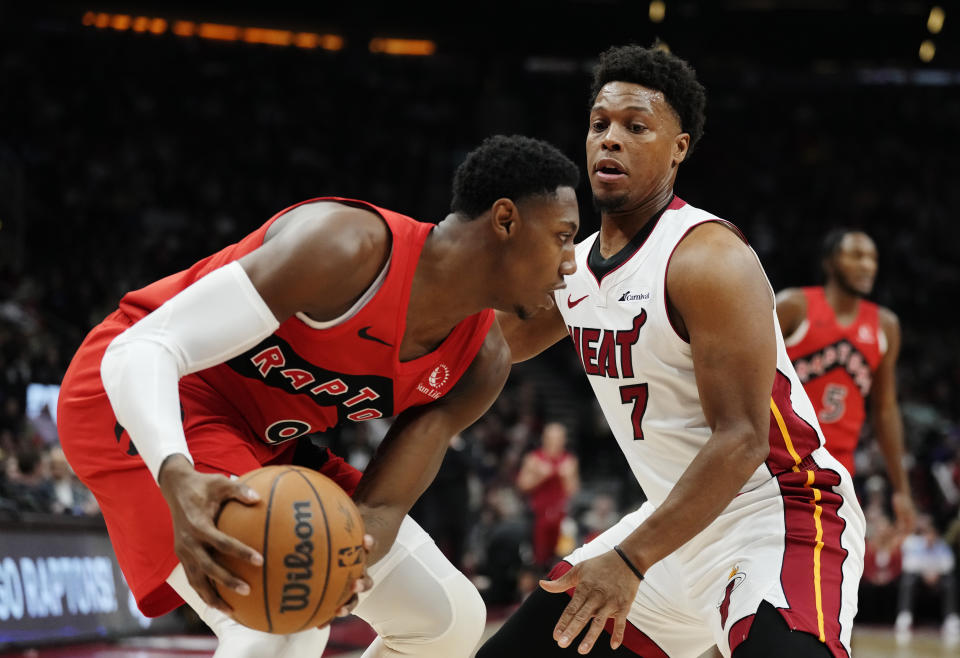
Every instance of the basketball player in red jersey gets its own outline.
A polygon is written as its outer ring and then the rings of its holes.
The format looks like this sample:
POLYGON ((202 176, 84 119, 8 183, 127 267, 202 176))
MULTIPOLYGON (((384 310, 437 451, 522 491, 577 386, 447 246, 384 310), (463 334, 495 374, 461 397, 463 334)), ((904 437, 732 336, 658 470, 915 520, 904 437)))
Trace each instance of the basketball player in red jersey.
POLYGON ((526 495, 534 518, 533 533, 534 562, 538 568, 549 569, 555 557, 555 552, 560 533, 561 524, 565 516, 568 500, 580 489, 578 457, 566 450, 567 430, 563 423, 553 422, 543 427, 541 448, 531 451, 525 456, 516 480, 517 488, 526 495))
POLYGON ((878 265, 878 252, 872 239, 863 232, 837 228, 826 235, 823 246, 823 267, 827 280, 823 287, 787 288, 777 295, 778 318, 790 358, 816 410, 828 449, 853 475, 855 471, 854 453, 866 415, 866 404, 869 396, 871 423, 885 459, 892 490, 892 504, 899 532, 909 535, 915 523, 915 510, 911 499, 909 481, 903 465, 903 428, 896 392, 896 365, 902 339, 898 319, 892 311, 864 299, 872 292, 878 265))
MULTIPOLYGON (((490 309, 501 309, 527 316, 552 303, 552 292, 573 269, 573 238, 578 228, 577 167, 552 146, 530 138, 497 136, 474 150, 455 173, 452 213, 435 226, 363 202, 336 198, 313 199, 281 211, 252 234, 181 272, 125 295, 116 311, 90 332, 69 367, 62 384, 58 421, 63 448, 78 475, 98 498, 121 567, 143 613, 155 617, 187 601, 219 637, 218 658, 314 658, 323 652, 329 627, 280 636, 247 629, 234 622, 216 587, 247 593, 250 587, 216 562, 216 551, 261 564, 262 556, 216 529, 213 518, 226 499, 255 503, 255 495, 229 478, 266 465, 293 461, 300 437, 315 436, 342 423, 397 416, 374 458, 362 475, 325 450, 319 469, 352 493, 373 541, 368 560, 372 588, 361 592, 354 611, 379 633, 365 657, 411 655, 448 658, 470 654, 484 627, 485 609, 477 591, 406 513, 435 476, 450 438, 474 422, 495 401, 510 368, 509 351, 490 309)), ((371 585, 359 580, 355 592, 371 585)))
POLYGON ((625 46, 603 52, 593 79, 585 141, 587 165, 595 204, 601 215, 600 231, 577 243, 577 271, 565 277, 567 288, 555 294, 556 307, 529 320, 497 313, 515 361, 526 359, 569 336, 611 431, 647 499, 640 508, 566 557, 478 652, 477 658, 547 657, 580 654, 682 658, 698 656, 715 645, 726 658, 847 658, 863 560, 865 521, 849 474, 825 448, 813 409, 787 355, 776 319, 774 294, 756 255, 733 225, 678 198, 673 192, 678 170, 703 133, 705 93, 690 65, 662 50, 625 46))

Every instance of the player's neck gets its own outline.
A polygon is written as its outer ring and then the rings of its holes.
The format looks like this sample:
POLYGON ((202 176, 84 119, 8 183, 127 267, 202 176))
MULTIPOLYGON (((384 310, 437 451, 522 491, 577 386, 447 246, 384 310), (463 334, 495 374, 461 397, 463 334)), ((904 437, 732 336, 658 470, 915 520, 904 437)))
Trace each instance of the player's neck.
POLYGON ((469 253, 484 248, 468 235, 473 227, 463 224, 461 219, 450 218, 439 225, 433 230, 424 245, 414 274, 407 316, 407 334, 416 341, 441 341, 461 320, 492 305, 484 296, 484 291, 488 287, 486 273, 475 269, 465 270, 464 263, 470 263, 478 268, 485 262, 483 258, 469 253))
POLYGON ((627 209, 602 211, 601 218, 600 239, 600 253, 603 258, 609 258, 620 251, 670 203, 674 196, 672 185, 645 200, 635 207, 627 209))
POLYGON ((858 314, 861 296, 846 289, 841 285, 835 281, 832 280, 827 282, 824 288, 825 297, 827 302, 833 310, 836 317, 842 324, 850 321, 858 314))

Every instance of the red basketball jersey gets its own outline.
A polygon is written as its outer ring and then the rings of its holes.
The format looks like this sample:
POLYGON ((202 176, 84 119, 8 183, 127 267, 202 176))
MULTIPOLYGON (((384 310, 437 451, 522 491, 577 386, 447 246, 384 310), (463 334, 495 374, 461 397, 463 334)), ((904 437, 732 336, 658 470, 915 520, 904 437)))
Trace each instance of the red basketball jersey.
MULTIPOLYGON (((392 234, 392 247, 387 274, 376 294, 353 316, 331 328, 319 328, 301 313, 284 321, 275 333, 250 350, 222 364, 196 373, 192 385, 228 402, 257 437, 268 444, 277 444, 308 434, 322 432, 341 423, 392 416, 407 408, 428 403, 447 393, 467 369, 482 344, 495 315, 489 309, 462 320, 437 349, 412 361, 400 362, 399 349, 404 333, 411 285, 421 249, 433 225, 356 200, 328 198, 374 211, 386 221, 392 234)), ((266 231, 278 217, 298 206, 322 199, 311 199, 281 211, 252 234, 184 270, 124 296, 119 306, 134 322, 206 274, 242 257, 262 245, 266 231)))
POLYGON ((799 378, 816 410, 828 450, 853 474, 854 470, 853 454, 866 416, 865 400, 870 391, 873 375, 882 358, 882 333, 879 326, 877 304, 860 300, 857 318, 847 326, 840 325, 832 308, 827 301, 822 287, 808 287, 803 289, 807 303, 806 323, 792 337, 788 337, 787 351, 799 378))
POLYGON ((529 492, 529 500, 532 510, 537 513, 555 517, 558 521, 566 511, 566 503, 569 497, 565 489, 563 478, 557 473, 560 466, 565 460, 573 458, 571 454, 565 451, 558 456, 551 456, 542 450, 538 449, 533 452, 537 458, 552 465, 553 472, 529 492))

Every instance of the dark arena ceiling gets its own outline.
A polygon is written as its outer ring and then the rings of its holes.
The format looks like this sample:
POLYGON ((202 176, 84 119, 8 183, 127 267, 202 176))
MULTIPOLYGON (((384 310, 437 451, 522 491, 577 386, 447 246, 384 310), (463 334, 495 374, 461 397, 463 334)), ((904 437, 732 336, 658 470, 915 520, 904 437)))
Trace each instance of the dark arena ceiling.
POLYGON ((478 57, 538 57, 580 60, 593 57, 606 46, 631 42, 648 45, 658 39, 683 56, 720 69, 731 67, 761 69, 775 67, 798 70, 820 67, 922 67, 951 70, 960 67, 960 34, 953 24, 960 22, 960 6, 953 0, 924 1, 920 0, 704 0, 627 1, 623 0, 486 1, 438 3, 374 2, 362 0, 285 2, 119 2, 91 0, 87 2, 0 3, 5 29, 27 29, 61 23, 77 27, 87 11, 267 28, 332 33, 344 36, 345 49, 364 48, 376 36, 433 40, 438 55, 463 54, 478 57), (942 8, 941 29, 932 32, 930 25, 931 8, 942 8), (931 42, 935 55, 927 62, 919 56, 923 41, 931 42))

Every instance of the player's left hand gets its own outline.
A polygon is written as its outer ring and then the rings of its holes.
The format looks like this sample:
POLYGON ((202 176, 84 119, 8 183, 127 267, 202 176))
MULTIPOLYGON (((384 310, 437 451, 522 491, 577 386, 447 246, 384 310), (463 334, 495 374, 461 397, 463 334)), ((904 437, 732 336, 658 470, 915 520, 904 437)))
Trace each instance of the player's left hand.
POLYGON ((622 643, 626 626, 626 617, 636 596, 640 581, 613 550, 578 564, 558 579, 551 581, 540 581, 540 586, 549 593, 561 593, 575 587, 571 601, 566 607, 554 629, 553 636, 561 648, 567 648, 590 622, 590 628, 578 648, 578 653, 587 654, 592 648, 609 618, 615 619, 610 645, 615 651, 622 643))
MULTIPOLYGON (((359 602, 358 595, 362 592, 369 590, 373 586, 373 582, 367 571, 367 566, 365 562, 362 577, 356 580, 353 589, 353 594, 344 605, 339 608, 336 613, 336 617, 344 617, 350 614, 359 602)), ((364 534, 364 548, 368 557, 375 546, 375 540, 370 534, 364 534)))
POLYGON ((910 534, 915 530, 916 522, 916 511, 912 500, 908 492, 894 492, 891 500, 896 522, 897 531, 900 536, 904 537, 910 534))

